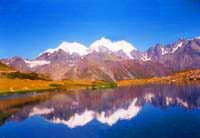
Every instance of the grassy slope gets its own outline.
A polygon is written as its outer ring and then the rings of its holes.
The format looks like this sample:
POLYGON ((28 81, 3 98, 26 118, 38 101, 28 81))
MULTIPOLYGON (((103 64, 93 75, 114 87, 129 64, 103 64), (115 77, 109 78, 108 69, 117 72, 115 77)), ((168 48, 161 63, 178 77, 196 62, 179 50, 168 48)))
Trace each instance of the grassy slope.
POLYGON ((184 71, 178 72, 170 76, 158 78, 143 79, 133 80, 123 80, 118 82, 118 86, 135 85, 140 85, 152 83, 183 83, 181 84, 188 82, 196 81, 196 82, 200 83, 200 70, 188 70, 184 71))
POLYGON ((0 72, 8 72, 6 71, 10 72, 8 71, 13 71, 13 69, 4 64, 0 62, 0 72))
POLYGON ((50 89, 49 85, 48 83, 50 82, 39 80, 35 81, 26 79, 9 79, 9 77, 13 76, 13 74, 19 73, 14 70, 6 65, 0 62, 0 93, 10 92, 23 91, 37 90, 50 89))
POLYGON ((50 89, 49 84, 51 82, 39 80, 34 80, 18 79, 12 79, 4 78, 0 78, 0 93, 5 92, 9 92, 24 91, 37 90, 50 89))
POLYGON ((61 89, 68 90, 86 89, 105 88, 115 87, 116 85, 115 83, 111 83, 99 81, 93 82, 95 81, 72 81, 68 80, 64 81, 53 81, 37 80, 19 79, 9 79, 5 77, 1 77, 0 80, 0 94, 5 94, 20 93, 28 92, 33 91, 40 92, 38 91, 51 90, 61 89))

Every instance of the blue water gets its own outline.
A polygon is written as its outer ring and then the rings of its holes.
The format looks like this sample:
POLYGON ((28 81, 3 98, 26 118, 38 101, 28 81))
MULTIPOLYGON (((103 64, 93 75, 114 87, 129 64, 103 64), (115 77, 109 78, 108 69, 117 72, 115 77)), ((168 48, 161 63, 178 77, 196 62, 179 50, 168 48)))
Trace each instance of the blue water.
POLYGON ((7 105, 0 107, 1 111, 9 112, 12 110, 16 110, 4 120, 0 128, 0 138, 147 138, 145 137, 152 138, 196 138, 200 137, 200 88, 198 85, 180 86, 173 85, 165 86, 164 85, 160 86, 149 85, 147 86, 118 88, 110 90, 100 90, 92 91, 74 92, 68 93, 62 92, 54 94, 50 93, 42 95, 27 95, 27 99, 36 100, 40 99, 40 101, 23 104, 14 102, 17 101, 24 100, 25 96, 17 100, 13 96, 10 100, 9 96, 3 100, 8 100, 8 103, 14 103, 7 107, 7 105), (55 122, 55 118, 66 121, 64 122, 55 122), (98 116, 105 115, 103 119, 98 116))

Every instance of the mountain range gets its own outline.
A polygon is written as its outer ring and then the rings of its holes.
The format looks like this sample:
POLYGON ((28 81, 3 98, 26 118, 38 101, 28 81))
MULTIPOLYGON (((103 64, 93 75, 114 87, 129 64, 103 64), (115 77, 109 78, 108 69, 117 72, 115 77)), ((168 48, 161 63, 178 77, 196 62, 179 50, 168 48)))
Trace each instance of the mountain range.
POLYGON ((62 42, 57 48, 53 49, 49 49, 43 52, 33 60, 25 59, 18 57, 14 57, 0 60, 3 63, 21 72, 35 72, 41 74, 47 75, 54 80, 96 80, 113 81, 133 79, 147 78, 152 77, 159 77, 169 75, 174 72, 189 69, 200 69, 200 37, 197 37, 193 39, 180 39, 173 43, 167 45, 157 44, 154 46, 143 52, 136 49, 132 44, 127 42, 123 40, 114 42, 106 38, 102 38, 96 41, 89 46, 85 46, 81 44, 76 42, 70 43, 66 42, 62 42))

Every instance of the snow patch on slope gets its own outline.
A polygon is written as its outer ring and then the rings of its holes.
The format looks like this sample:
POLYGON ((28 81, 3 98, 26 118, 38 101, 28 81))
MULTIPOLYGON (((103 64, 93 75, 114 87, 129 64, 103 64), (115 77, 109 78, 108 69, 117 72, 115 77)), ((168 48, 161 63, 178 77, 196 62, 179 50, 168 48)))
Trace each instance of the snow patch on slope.
POLYGON ((151 57, 148 57, 148 56, 147 52, 146 52, 142 54, 141 60, 146 61, 150 61, 151 59, 151 57))
POLYGON ((166 49, 162 47, 161 50, 161 55, 165 55, 165 54, 169 53, 166 49))
POLYGON ((177 50, 183 46, 183 42, 178 43, 174 48, 173 46, 171 53, 173 53, 177 50))
POLYGON ((31 68, 33 68, 39 66, 46 65, 52 63, 50 61, 40 60, 35 60, 31 61, 29 60, 24 60, 25 63, 31 68))

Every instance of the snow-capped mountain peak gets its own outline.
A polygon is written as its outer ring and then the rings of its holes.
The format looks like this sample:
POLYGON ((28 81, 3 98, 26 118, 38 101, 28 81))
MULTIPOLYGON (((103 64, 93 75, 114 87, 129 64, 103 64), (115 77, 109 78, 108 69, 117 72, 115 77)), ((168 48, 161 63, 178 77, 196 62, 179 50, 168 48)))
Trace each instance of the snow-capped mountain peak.
POLYGON ((111 47, 112 43, 112 41, 104 37, 100 38, 102 39, 97 40, 90 45, 90 51, 94 51, 99 52, 102 46, 103 47, 110 49, 109 48, 111 47))
POLYGON ((93 52, 105 52, 118 53, 123 52, 126 57, 133 59, 132 55, 131 57, 131 52, 136 49, 131 43, 127 43, 129 42, 123 40, 119 41, 112 42, 111 40, 104 37, 100 38, 102 39, 97 40, 90 45, 89 48, 79 43, 75 42, 70 43, 68 42, 62 42, 57 48, 53 49, 49 49, 39 55, 39 57, 44 54, 48 54, 48 56, 51 54, 60 50, 62 50, 65 52, 70 54, 70 55, 75 53, 80 55, 81 56, 87 55, 88 53, 93 52))
POLYGON ((123 40, 121 41, 117 41, 113 43, 113 46, 116 51, 122 50, 124 52, 130 57, 128 58, 132 58, 132 57, 130 53, 134 50, 136 50, 136 48, 131 44, 123 40))
POLYGON ((67 42, 62 42, 57 48, 53 49, 49 49, 44 52, 39 55, 41 55, 45 53, 47 53, 51 54, 57 51, 62 50, 66 52, 67 53, 71 54, 76 53, 80 55, 80 56, 85 55, 88 53, 88 48, 85 46, 76 42, 71 43, 67 42))
POLYGON ((88 48, 85 46, 76 42, 71 43, 65 42, 64 42, 57 48, 64 50, 66 52, 71 53, 69 54, 77 53, 81 55, 84 55, 88 53, 88 48))
POLYGON ((130 55, 131 51, 136 50, 136 48, 131 44, 123 40, 119 41, 113 42, 112 41, 108 39, 103 37, 103 38, 100 39, 96 41, 90 45, 90 51, 102 52, 102 50, 106 50, 105 49, 110 51, 113 52, 117 52, 122 51, 127 54, 128 57, 131 58, 132 58, 131 53, 130 55))

